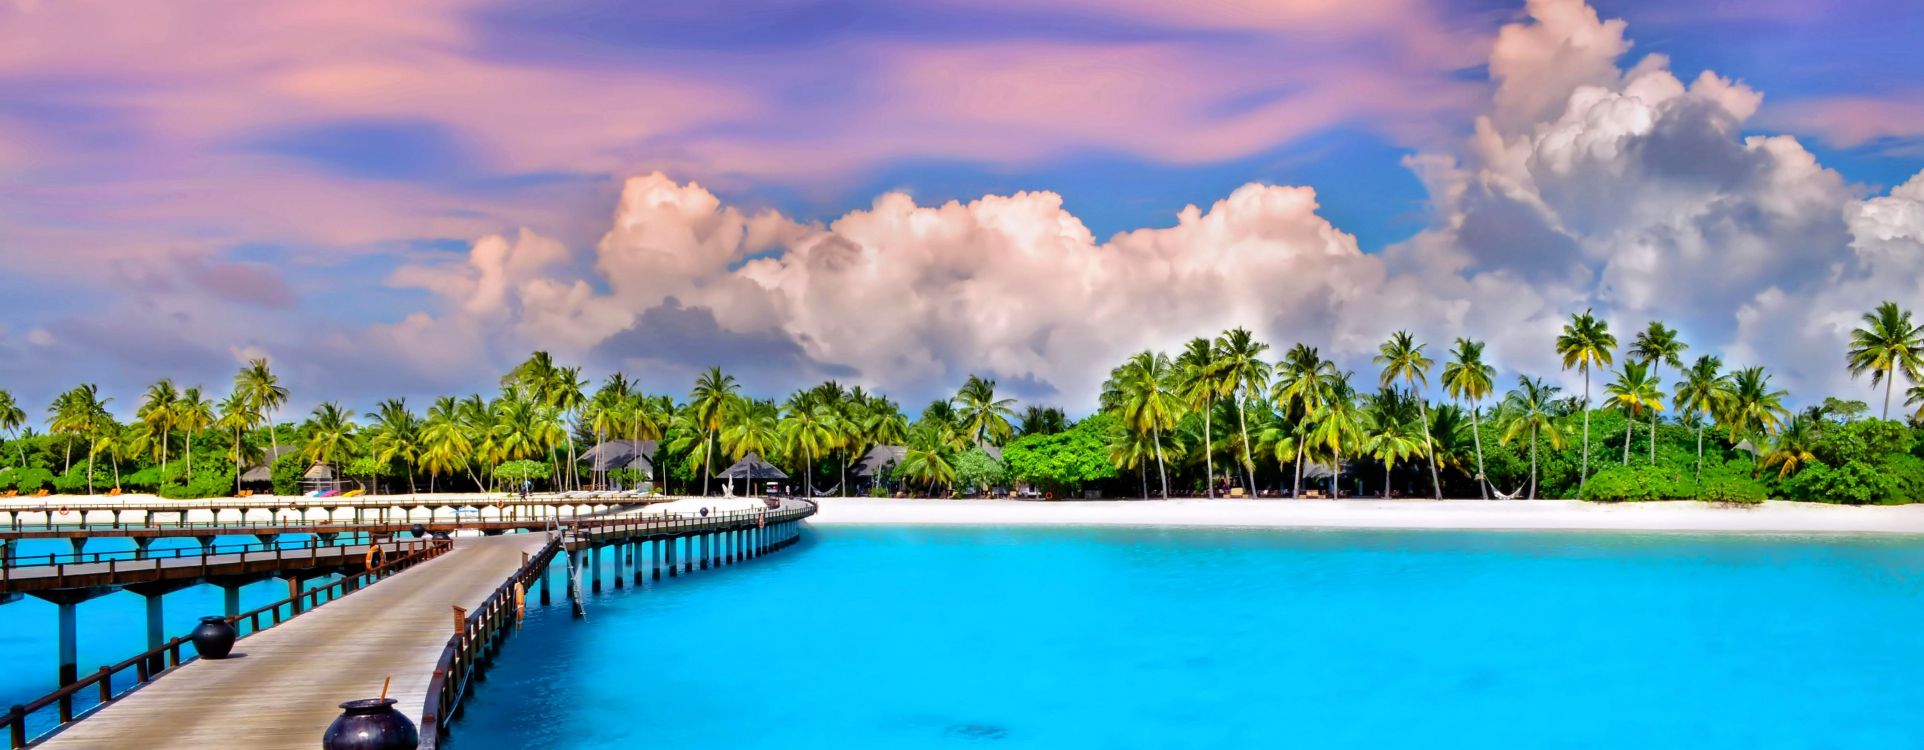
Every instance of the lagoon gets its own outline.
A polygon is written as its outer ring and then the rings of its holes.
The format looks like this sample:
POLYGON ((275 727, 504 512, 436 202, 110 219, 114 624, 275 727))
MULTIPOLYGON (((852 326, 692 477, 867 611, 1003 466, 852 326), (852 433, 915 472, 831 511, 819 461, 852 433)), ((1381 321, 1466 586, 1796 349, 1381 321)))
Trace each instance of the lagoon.
POLYGON ((832 526, 812 529, 800 546, 747 564, 590 598, 585 622, 558 606, 535 609, 454 726, 457 750, 687 746, 742 748, 1148 748, 1429 746, 1880 747, 1924 745, 1924 725, 1910 714, 1924 695, 1924 640, 1913 635, 1924 616, 1924 540, 1910 537, 1423 531, 1337 531, 1035 527, 832 526))

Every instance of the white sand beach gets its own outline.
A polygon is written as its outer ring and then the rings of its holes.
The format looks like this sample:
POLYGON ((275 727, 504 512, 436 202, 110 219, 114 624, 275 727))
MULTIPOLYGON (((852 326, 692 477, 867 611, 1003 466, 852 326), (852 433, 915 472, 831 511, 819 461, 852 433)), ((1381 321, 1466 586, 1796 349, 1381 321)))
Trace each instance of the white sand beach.
POLYGON ((820 512, 807 522, 814 525, 869 524, 1183 526, 1303 528, 1627 531, 1776 533, 1924 534, 1924 505, 1862 507, 1775 501, 1756 506, 1720 506, 1690 501, 1601 504, 1570 500, 1500 501, 1466 500, 1296 500, 1046 501, 823 498, 820 512))

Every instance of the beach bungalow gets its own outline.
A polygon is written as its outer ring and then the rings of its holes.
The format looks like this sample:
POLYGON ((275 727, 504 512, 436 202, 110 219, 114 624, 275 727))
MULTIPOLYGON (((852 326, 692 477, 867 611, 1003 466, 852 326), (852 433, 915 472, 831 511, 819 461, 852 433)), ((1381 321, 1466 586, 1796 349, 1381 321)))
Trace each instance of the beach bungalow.
POLYGON ((770 494, 777 494, 773 491, 779 487, 778 481, 788 479, 788 475, 752 451, 734 464, 716 475, 719 478, 727 481, 731 492, 735 481, 745 481, 745 490, 752 495, 758 481, 764 482, 766 488, 771 490, 770 494))
POLYGON ((653 477, 652 461, 658 448, 658 442, 654 440, 639 440, 613 439, 597 444, 582 454, 582 459, 588 463, 588 467, 600 485, 611 484, 608 479, 609 472, 616 470, 628 470, 639 477, 653 477))
POLYGON ((341 475, 326 463, 315 463, 304 474, 302 480, 302 489, 304 494, 317 492, 324 493, 341 491, 341 475))
POLYGON ((265 451, 259 463, 247 466, 241 474, 239 480, 243 490, 259 493, 272 493, 272 465, 280 456, 295 452, 297 447, 290 445, 282 445, 265 451))
POLYGON ((875 445, 851 467, 851 474, 854 478, 854 494, 866 494, 870 489, 883 484, 892 472, 894 467, 900 464, 906 455, 907 446, 895 445, 875 445))

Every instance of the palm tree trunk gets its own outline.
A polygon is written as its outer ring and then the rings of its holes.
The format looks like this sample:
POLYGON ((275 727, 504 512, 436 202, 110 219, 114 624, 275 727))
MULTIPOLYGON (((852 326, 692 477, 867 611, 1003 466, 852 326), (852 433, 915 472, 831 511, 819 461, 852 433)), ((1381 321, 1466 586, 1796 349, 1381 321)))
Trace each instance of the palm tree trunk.
POLYGON ((1626 414, 1626 436, 1623 455, 1623 465, 1627 467, 1631 443, 1633 438, 1632 433, 1632 428, 1634 424, 1634 417, 1626 414))
POLYGON ((1301 495, 1301 488, 1303 469, 1303 463, 1306 453, 1306 446, 1299 440, 1298 452, 1294 464, 1294 480, 1292 488, 1292 499, 1300 499, 1301 495))
MULTIPOLYGON (((236 460, 236 497, 241 493, 241 482, 240 477, 242 473, 241 465, 243 462, 242 457, 243 453, 241 443, 240 430, 236 426, 234 447, 236 460)), ((270 478, 270 491, 272 491, 271 482, 271 469, 272 461, 269 462, 270 478)))
POLYGON ((1417 396, 1419 409, 1425 432, 1425 448, 1428 455, 1435 499, 1441 500, 1442 496, 1439 473, 1437 468, 1430 423, 1427 416, 1426 399, 1415 393, 1412 386, 1412 394, 1417 396))
POLYGON ((1488 483, 1485 471, 1483 452, 1480 437, 1480 421, 1478 405, 1473 402, 1471 404, 1473 428, 1473 435, 1477 461, 1477 481, 1482 499, 1486 500, 1490 499, 1488 483))
POLYGON ((1169 488, 1164 455, 1160 441, 1160 427, 1155 425, 1152 429, 1152 435, 1156 443, 1156 451, 1162 495, 1162 499, 1169 500, 1169 488))
POLYGON ((168 453, 167 452, 170 430, 163 430, 163 437, 161 445, 161 471, 162 483, 164 483, 166 473, 168 453))
POLYGON ((191 448, 194 431, 190 429, 186 434, 186 450, 185 455, 187 481, 191 482, 192 478, 192 468, 191 464, 192 454, 191 448))
MULTIPOLYGON (((1651 411, 1649 429, 1649 458, 1648 463, 1654 466, 1654 458, 1658 415, 1657 411, 1654 407, 1651 411)), ((1653 365, 1653 378, 1660 368, 1653 365)), ((1661 405, 1661 397, 1659 397, 1658 404, 1661 405)))
POLYGON ((1213 456, 1213 435, 1211 423, 1211 410, 1205 405, 1205 442, 1204 449, 1206 464, 1207 479, 1206 484, 1206 498, 1215 499, 1214 489, 1213 456))
MULTIPOLYGON (((270 439, 272 450, 272 454, 275 458, 279 455, 277 436, 272 418, 271 410, 268 414, 268 420, 267 429, 270 434, 270 439)), ((271 467, 272 459, 268 461, 271 467)))
POLYGON ((1393 472, 1393 467, 1392 462, 1385 460, 1385 480, 1383 496, 1384 499, 1389 499, 1392 490, 1391 483, 1391 476, 1393 472))
POLYGON ((1697 455, 1695 475, 1695 479, 1701 481, 1701 474, 1703 450, 1703 439, 1704 427, 1701 423, 1697 430, 1697 455))
POLYGON ((93 493, 94 452, 90 450, 87 459, 87 477, 88 495, 94 494, 93 493))
POLYGON ((1532 428, 1530 489, 1528 499, 1533 500, 1537 499, 1538 479, 1538 443, 1539 435, 1537 430, 1532 428))
POLYGON ((1583 412, 1583 445, 1579 479, 1579 491, 1587 482, 1588 472, 1590 411, 1589 407, 1590 381, 1588 365, 1583 366, 1584 388, 1584 399, 1580 406, 1583 412))
POLYGON ((1887 371, 1886 386, 1886 394, 1884 400, 1882 415, 1882 419, 1888 420, 1889 407, 1895 372, 1887 371))
POLYGON ((1333 459, 1331 479, 1331 491, 1332 499, 1340 499, 1340 479, 1341 457, 1340 450, 1333 452, 1333 459))
POLYGON ((1240 393, 1237 400, 1239 425, 1244 456, 1244 466, 1247 477, 1246 491, 1250 497, 1255 497, 1257 493, 1253 473, 1253 459, 1250 447, 1246 423, 1246 407, 1245 400, 1240 393))
POLYGON ((704 462, 704 478, 702 495, 706 496, 710 494, 712 481, 712 435, 704 435, 705 442, 703 446, 704 462))

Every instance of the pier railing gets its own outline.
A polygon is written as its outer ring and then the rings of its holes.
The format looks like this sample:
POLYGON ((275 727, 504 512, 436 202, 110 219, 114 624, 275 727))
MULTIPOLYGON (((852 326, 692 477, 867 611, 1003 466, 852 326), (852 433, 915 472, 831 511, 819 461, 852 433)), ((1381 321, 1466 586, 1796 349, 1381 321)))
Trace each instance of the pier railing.
MULTIPOLYGON (((115 664, 102 666, 99 670, 28 703, 11 706, 4 718, 11 748, 25 748, 31 740, 76 721, 76 700, 91 692, 97 696, 95 703, 81 707, 80 718, 186 663, 198 659, 198 654, 183 657, 183 647, 192 643, 190 636, 177 636, 152 649, 115 664), (54 724, 43 732, 31 732, 29 718, 51 707, 57 710, 54 724), (116 675, 132 670, 133 678, 116 689, 116 675)), ((318 606, 441 555, 453 547, 450 541, 424 539, 406 543, 403 554, 362 572, 349 574, 273 603, 226 618, 241 637, 263 631, 318 606)))
POLYGON ((591 543, 595 537, 614 536, 621 538, 645 537, 655 532, 675 535, 787 522, 807 517, 815 510, 814 502, 802 500, 802 507, 721 512, 705 516, 690 514, 669 514, 583 520, 568 524, 465 618, 459 631, 450 636, 431 678, 421 719, 419 750, 435 750, 444 739, 445 730, 458 713, 472 683, 485 670, 507 636, 518 627, 528 585, 546 575, 551 561, 576 543, 591 543), (517 584, 522 599, 517 602, 517 584))

